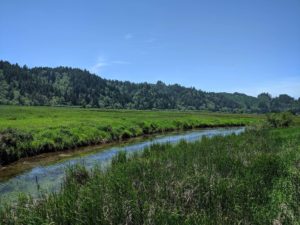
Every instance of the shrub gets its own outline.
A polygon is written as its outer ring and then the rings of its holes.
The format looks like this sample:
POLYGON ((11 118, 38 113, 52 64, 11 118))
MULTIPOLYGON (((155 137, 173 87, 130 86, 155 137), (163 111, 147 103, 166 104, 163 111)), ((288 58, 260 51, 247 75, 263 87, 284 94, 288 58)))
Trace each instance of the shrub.
POLYGON ((288 112, 284 112, 282 113, 275 113, 267 114, 267 124, 272 127, 276 128, 283 127, 288 127, 292 125, 294 121, 294 117, 292 113, 288 112))
POLYGON ((28 143, 34 139, 30 133, 26 133, 18 130, 16 129, 8 128, 0 132, 0 165, 9 163, 14 161, 27 154, 26 153, 26 152, 22 150, 24 146, 28 143))

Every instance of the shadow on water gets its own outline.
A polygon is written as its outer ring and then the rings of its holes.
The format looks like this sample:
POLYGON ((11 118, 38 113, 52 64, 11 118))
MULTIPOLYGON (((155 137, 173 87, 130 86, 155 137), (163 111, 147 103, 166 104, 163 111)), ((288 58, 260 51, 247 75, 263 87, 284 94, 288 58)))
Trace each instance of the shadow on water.
POLYGON ((64 171, 67 166, 79 163, 83 163, 87 168, 91 168, 95 165, 105 166, 109 164, 112 158, 120 151, 125 151, 129 153, 133 153, 144 149, 155 143, 169 143, 173 144, 177 143, 181 140, 185 140, 188 142, 193 142, 200 139, 204 136, 209 137, 220 135, 238 134, 244 131, 244 128, 238 127, 226 128, 208 129, 185 131, 153 136, 144 138, 139 138, 121 143, 109 144, 101 147, 97 146, 70 151, 51 153, 46 154, 28 159, 24 159, 14 164, 0 170, 0 200, 4 202, 8 201, 12 201, 16 199, 20 193, 30 194, 36 197, 38 193, 46 191, 54 191, 58 190, 64 177, 64 171))

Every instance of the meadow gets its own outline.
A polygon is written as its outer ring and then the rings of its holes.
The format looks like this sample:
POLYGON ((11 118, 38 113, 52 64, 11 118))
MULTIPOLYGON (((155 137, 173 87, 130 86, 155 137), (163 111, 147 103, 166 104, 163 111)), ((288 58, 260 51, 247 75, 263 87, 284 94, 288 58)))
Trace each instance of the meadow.
POLYGON ((21 158, 35 155, 47 152, 58 151, 77 147, 123 140, 128 138, 156 133, 178 130, 209 127, 234 126, 249 125, 261 120, 262 116, 243 114, 227 114, 192 111, 181 112, 179 111, 150 111, 128 110, 110 110, 88 109, 69 107, 36 107, 14 106, 0 106, 0 165, 4 165, 15 161, 21 158))
POLYGON ((5 224, 149 224, 176 224, 180 225, 189 224, 263 224, 299 224, 300 218, 300 166, 300 130, 298 125, 290 128, 264 129, 249 129, 242 135, 218 136, 211 139, 206 138, 194 143, 187 143, 183 141, 174 146, 169 144, 155 145, 147 149, 141 154, 128 157, 125 153, 121 153, 112 161, 112 165, 105 171, 95 168, 90 171, 79 165, 68 168, 65 180, 60 193, 42 193, 40 199, 32 199, 27 196, 23 196, 16 205, 4 207, 0 213, 0 223, 5 224))

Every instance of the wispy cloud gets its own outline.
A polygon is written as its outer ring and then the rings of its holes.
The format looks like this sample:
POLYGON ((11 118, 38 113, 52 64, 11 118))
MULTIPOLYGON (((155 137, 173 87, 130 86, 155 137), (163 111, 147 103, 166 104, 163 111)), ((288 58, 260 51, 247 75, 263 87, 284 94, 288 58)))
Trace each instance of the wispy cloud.
POLYGON ((130 62, 121 60, 107 60, 106 58, 102 57, 98 57, 97 62, 90 68, 90 72, 97 74, 103 73, 102 72, 104 67, 115 65, 126 65, 131 64, 130 62))
POLYGON ((90 69, 91 72, 97 74, 101 73, 103 68, 104 67, 108 65, 107 61, 102 57, 98 57, 97 61, 90 69))
POLYGON ((129 40, 133 38, 134 37, 132 33, 129 33, 125 34, 124 38, 127 40, 129 40))

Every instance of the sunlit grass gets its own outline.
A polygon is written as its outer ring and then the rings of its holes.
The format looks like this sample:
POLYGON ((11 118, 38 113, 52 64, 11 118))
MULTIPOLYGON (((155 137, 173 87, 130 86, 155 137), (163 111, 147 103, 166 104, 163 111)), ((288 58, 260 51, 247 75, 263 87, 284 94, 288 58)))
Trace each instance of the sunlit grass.
POLYGON ((5 164, 26 156, 35 155, 43 152, 56 151, 75 147, 121 140, 132 137, 161 132, 176 130, 206 127, 229 126, 234 126, 247 125, 259 121, 262 116, 241 114, 228 114, 197 112, 159 111, 119 110, 109 110, 89 109, 58 107, 29 107, 7 106, 0 106, 0 139, 5 145, 0 151, 0 164, 5 164))

